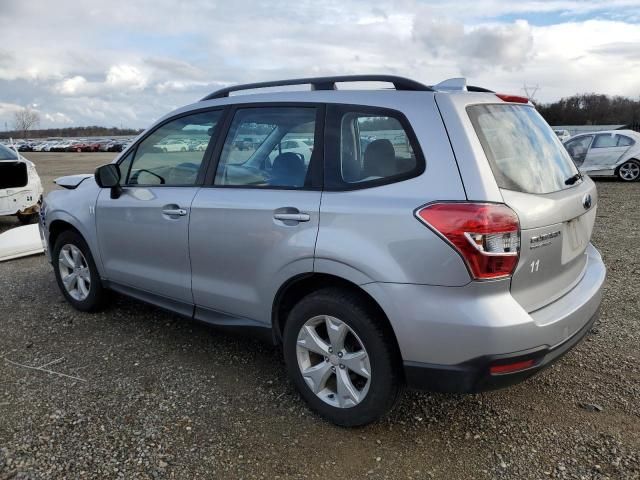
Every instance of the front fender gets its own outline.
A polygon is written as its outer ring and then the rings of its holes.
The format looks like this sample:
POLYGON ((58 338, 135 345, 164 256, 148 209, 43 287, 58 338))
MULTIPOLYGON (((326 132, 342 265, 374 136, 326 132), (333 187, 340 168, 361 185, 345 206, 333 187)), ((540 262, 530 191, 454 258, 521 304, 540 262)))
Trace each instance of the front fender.
MULTIPOLYGON (((102 277, 104 271, 99 249, 96 231, 95 210, 99 188, 93 181, 88 179, 80 184, 76 190, 54 190, 47 195, 44 202, 44 228, 48 244, 52 224, 57 221, 64 222, 70 225, 80 233, 88 245, 97 268, 102 277)), ((50 249, 54 246, 49 244, 50 249)))

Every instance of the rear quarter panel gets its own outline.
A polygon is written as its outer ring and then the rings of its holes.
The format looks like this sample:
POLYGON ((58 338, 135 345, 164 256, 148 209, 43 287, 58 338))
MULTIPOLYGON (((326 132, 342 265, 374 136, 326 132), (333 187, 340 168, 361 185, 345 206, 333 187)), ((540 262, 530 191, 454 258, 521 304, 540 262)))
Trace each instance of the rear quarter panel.
POLYGON ((360 284, 375 282, 389 282, 457 286, 466 284, 471 280, 462 260, 449 245, 415 218, 414 211, 422 205, 438 200, 465 200, 465 194, 448 138, 432 94, 414 94, 396 95, 394 105, 379 105, 401 111, 407 117, 418 140, 426 161, 426 169, 422 175, 405 181, 377 187, 346 191, 323 192, 321 206, 320 225, 316 248, 315 271, 339 275, 360 284))

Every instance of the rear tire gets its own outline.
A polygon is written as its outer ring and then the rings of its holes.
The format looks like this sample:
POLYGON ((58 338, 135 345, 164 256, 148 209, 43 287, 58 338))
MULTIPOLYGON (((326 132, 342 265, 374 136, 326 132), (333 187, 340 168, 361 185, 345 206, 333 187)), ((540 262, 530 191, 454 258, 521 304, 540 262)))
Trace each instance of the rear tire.
POLYGON ((76 231, 68 230, 60 234, 55 243, 52 254, 52 259, 56 280, 61 291, 68 302, 78 310, 86 312, 97 311, 104 307, 107 297, 107 292, 103 287, 94 261, 89 248, 84 239, 76 231))
POLYGON ((640 162, 634 159, 630 159, 617 168, 616 174, 619 179, 626 182, 630 182, 637 181, 640 177, 640 162))
POLYGON ((357 293, 335 288, 326 288, 310 294, 297 303, 289 314, 284 330, 283 341, 284 358, 289 375, 297 389, 312 409, 326 419, 338 425, 348 427, 365 425, 377 420, 390 411, 398 399, 402 389, 401 378, 401 364, 394 345, 390 343, 390 335, 376 312, 357 293))

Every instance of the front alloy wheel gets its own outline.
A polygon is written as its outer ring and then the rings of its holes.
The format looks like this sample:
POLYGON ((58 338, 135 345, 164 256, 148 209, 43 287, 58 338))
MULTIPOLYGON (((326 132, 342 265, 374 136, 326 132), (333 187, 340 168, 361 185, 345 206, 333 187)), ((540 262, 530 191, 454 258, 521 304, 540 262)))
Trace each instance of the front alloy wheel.
POLYGON ((366 397, 371 381, 371 367, 368 354, 362 342, 356 334, 348 325, 337 318, 325 315, 320 315, 312 318, 305 323, 298 334, 296 351, 298 365, 301 374, 308 386, 316 396, 329 405, 340 408, 349 408, 359 404, 366 397))
POLYGON ((52 251, 52 256, 54 271, 59 288, 69 303, 75 308, 82 311, 97 311, 106 303, 106 293, 103 287, 89 247, 81 236, 76 231, 68 230, 61 233, 55 241, 52 251))
POLYGON ((60 276, 65 289, 72 298, 78 301, 84 301, 88 297, 91 286, 91 277, 88 263, 81 251, 74 244, 66 244, 60 249, 59 260, 59 266, 60 276))

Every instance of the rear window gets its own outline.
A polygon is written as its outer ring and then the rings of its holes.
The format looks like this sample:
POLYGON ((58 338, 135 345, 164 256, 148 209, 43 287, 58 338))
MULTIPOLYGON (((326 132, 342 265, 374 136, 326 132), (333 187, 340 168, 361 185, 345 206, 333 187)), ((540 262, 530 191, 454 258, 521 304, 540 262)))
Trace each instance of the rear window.
POLYGON ((469 116, 487 157, 499 187, 506 189, 525 193, 542 194, 553 192, 572 187, 564 182, 577 173, 577 169, 560 141, 546 122, 533 107, 522 105, 509 105, 486 104, 467 107, 469 116))
POLYGON ((4 145, 0 144, 0 160, 11 160, 18 159, 18 157, 15 151, 4 145))

